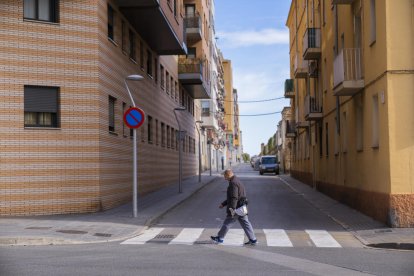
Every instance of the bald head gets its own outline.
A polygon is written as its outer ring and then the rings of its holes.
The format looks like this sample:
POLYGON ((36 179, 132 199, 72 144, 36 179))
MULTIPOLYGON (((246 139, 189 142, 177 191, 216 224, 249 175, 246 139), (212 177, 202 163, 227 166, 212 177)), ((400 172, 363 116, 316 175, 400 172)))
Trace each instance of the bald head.
POLYGON ((227 180, 229 180, 234 174, 232 170, 230 169, 226 169, 224 172, 224 178, 227 180))

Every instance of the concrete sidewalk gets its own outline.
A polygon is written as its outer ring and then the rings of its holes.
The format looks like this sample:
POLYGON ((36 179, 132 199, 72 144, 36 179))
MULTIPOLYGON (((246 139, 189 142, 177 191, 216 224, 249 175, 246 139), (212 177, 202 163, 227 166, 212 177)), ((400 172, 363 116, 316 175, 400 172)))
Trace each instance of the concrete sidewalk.
POLYGON ((167 187, 138 199, 138 217, 133 219, 132 212, 132 202, 110 210, 101 212, 85 214, 77 214, 42 216, 22 217, 0 217, 0 245, 46 245, 69 244, 97 243, 123 240, 138 235, 164 214, 219 177, 221 172, 213 172, 211 177, 207 171, 202 174, 202 181, 198 183, 198 175, 183 180, 182 185, 182 193, 178 193, 178 183, 167 187))
MULTIPOLYGON (((183 181, 183 193, 178 193, 178 183, 155 192, 138 199, 138 218, 132 218, 132 205, 128 204, 103 212, 87 214, 64 215, 21 217, 0 217, 0 245, 40 245, 71 244, 94 243, 124 240, 138 235, 163 215, 173 208, 178 205, 208 184, 218 179, 222 179, 221 172, 213 172, 211 177, 207 171, 202 174, 202 182, 198 183, 198 176, 194 176, 183 181)), ((361 213, 338 202, 313 189, 288 175, 280 175, 280 179, 294 191, 300 195, 313 206, 341 225, 345 229, 353 233, 364 245, 373 247, 414 250, 414 228, 390 228, 385 225, 366 216, 361 213)))
POLYGON ((313 189, 309 186, 299 181, 288 175, 281 175, 280 177, 284 183, 290 187, 295 192, 302 196, 307 201, 317 209, 341 225, 345 229, 350 232, 361 241, 364 245, 379 248, 399 249, 414 250, 414 228, 391 228, 382 223, 375 220, 313 189))

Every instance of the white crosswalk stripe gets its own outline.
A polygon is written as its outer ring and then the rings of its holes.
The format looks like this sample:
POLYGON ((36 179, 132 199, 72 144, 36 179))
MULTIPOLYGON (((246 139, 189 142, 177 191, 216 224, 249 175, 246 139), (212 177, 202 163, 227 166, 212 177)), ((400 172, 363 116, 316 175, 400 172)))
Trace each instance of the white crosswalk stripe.
POLYGON ((145 230, 143 234, 133 238, 127 240, 121 243, 122 244, 144 244, 148 241, 154 238, 165 229, 163 228, 151 228, 146 230, 145 230))
MULTIPOLYGON (((313 246, 323 248, 341 248, 345 245, 354 247, 363 246, 350 233, 344 232, 334 232, 335 237, 343 244, 341 245, 327 230, 290 230, 286 231, 282 229, 256 229, 256 235, 258 235, 259 246, 280 247, 304 247, 313 246)), ((179 229, 157 228, 151 228, 144 231, 141 235, 124 241, 120 244, 131 245, 143 245, 147 243, 161 243, 172 245, 187 245, 213 243, 209 238, 209 235, 215 233, 216 229, 212 233, 212 229, 198 228, 183 228, 180 232, 179 229)), ((242 246, 247 239, 242 229, 230 229, 226 236, 222 245, 229 246, 242 246)))
POLYGON ((266 237, 267 244, 268 246, 285 247, 293 247, 293 245, 285 231, 281 229, 263 229, 264 232, 266 237))
POLYGON ((205 228, 184 228, 177 237, 170 242, 168 243, 171 244, 178 244, 191 245, 199 238, 202 233, 204 229, 205 228))
POLYGON ((315 246, 320 247, 341 247, 341 246, 327 231, 323 230, 306 230, 306 232, 315 245, 315 246))

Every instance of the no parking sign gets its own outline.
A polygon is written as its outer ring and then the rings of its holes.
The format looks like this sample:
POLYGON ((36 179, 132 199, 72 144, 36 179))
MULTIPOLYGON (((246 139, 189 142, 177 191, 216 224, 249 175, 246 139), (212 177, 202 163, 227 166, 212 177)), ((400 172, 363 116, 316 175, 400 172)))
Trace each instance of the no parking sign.
POLYGON ((130 107, 124 114, 124 115, 123 119, 128 128, 135 129, 139 128, 144 122, 145 118, 145 113, 140 108, 134 107, 130 107))

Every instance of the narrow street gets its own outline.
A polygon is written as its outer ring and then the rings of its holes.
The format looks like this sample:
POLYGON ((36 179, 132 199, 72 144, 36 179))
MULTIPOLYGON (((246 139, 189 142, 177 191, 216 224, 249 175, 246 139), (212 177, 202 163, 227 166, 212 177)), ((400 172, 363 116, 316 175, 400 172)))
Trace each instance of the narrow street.
POLYGON ((141 235, 127 240, 102 244, 50 246, 2 247, 0 253, 1 275, 411 275, 414 270, 412 262, 414 256, 413 251, 384 250, 365 248, 353 235, 309 204, 301 195, 292 190, 277 176, 270 174, 261 176, 247 164, 243 164, 234 170, 246 187, 249 199, 249 216, 259 241, 257 246, 242 246, 244 234, 237 222, 225 239, 224 244, 217 245, 212 243, 209 237, 216 234, 226 213, 217 207, 225 197, 227 182, 223 179, 216 180, 199 191, 186 201, 170 211, 141 235))

